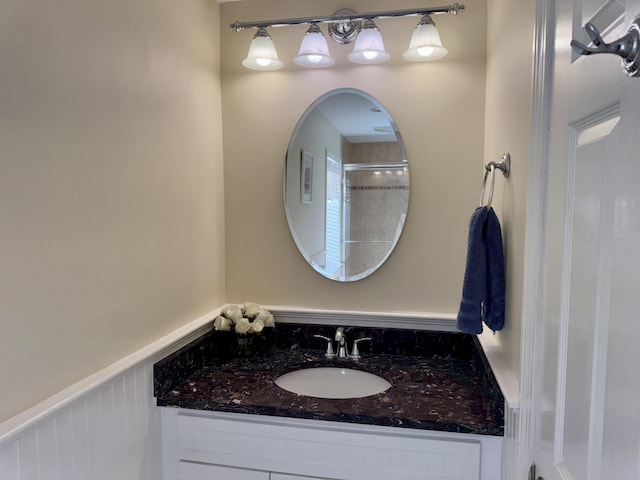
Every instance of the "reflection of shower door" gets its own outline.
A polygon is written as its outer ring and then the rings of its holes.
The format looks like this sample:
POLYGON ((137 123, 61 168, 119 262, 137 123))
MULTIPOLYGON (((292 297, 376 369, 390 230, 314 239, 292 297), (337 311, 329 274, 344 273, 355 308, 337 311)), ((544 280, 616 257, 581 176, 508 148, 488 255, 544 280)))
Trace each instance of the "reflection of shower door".
POLYGON ((341 161, 327 152, 326 159, 326 187, 325 250, 326 254, 325 261, 325 265, 327 273, 332 276, 340 276, 344 275, 343 269, 342 234, 342 168, 341 161))
POLYGON ((399 163, 376 164, 370 163, 359 164, 344 164, 344 188, 343 237, 344 249, 343 260, 347 276, 357 276, 380 264, 389 254, 393 244, 397 238, 402 227, 408 201, 407 164, 399 163))

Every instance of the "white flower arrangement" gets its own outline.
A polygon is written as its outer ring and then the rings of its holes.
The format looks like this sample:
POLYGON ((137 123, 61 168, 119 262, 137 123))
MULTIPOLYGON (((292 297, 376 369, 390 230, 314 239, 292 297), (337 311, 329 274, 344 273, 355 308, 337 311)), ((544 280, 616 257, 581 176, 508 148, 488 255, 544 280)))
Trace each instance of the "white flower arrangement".
POLYGON ((224 308, 221 313, 214 321, 214 329, 220 331, 231 331, 232 329, 237 333, 243 335, 262 332, 264 328, 273 328, 275 324, 273 315, 266 309, 255 303, 251 302, 245 302, 243 306, 237 305, 231 305, 224 308))

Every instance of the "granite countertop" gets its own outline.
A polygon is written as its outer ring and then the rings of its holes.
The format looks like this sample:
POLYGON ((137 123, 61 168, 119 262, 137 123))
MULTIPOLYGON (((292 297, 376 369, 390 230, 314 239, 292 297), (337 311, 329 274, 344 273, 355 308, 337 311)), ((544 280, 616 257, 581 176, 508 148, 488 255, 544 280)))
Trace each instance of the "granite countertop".
POLYGON ((278 325, 272 338, 259 338, 254 353, 247 357, 236 355, 236 336, 227 332, 210 332, 155 365, 154 378, 157 405, 192 409, 299 418, 488 435, 503 435, 503 399, 475 337, 462 334, 364 329, 347 329, 348 339, 373 336, 373 344, 361 343, 362 359, 324 359, 323 342, 312 338, 314 333, 329 335, 335 327, 278 325), (321 366, 337 366, 362 370, 379 375, 391 383, 392 387, 382 393, 357 399, 324 399, 297 395, 280 388, 273 382, 277 377, 290 371, 321 366))

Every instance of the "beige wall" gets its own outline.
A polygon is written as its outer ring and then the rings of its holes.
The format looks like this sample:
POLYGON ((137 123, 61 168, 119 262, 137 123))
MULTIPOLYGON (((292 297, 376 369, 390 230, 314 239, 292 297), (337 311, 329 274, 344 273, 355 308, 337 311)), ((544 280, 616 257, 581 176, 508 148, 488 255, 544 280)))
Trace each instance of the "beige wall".
POLYGON ((0 379, 0 422, 224 302, 224 226, 219 69, 219 8, 215 1, 199 0, 59 1, 7 0, 0 5, 0 379))
POLYGON ((502 345, 513 372, 519 378, 520 364, 521 325, 523 285, 523 269, 527 183, 527 170, 530 146, 532 81, 533 67, 533 31, 535 20, 536 3, 526 0, 488 0, 488 42, 485 135, 485 159, 499 161, 504 152, 510 152, 512 159, 512 170, 508 181, 498 174, 493 205, 501 221, 506 248, 507 286, 506 322, 504 330, 498 333, 497 338, 502 345))
MULTIPOLYGON (((351 47, 329 43, 337 64, 323 70, 305 70, 292 63, 305 30, 305 26, 269 29, 286 68, 273 72, 254 72, 240 66, 255 30, 238 33, 225 28, 235 20, 255 20, 328 14, 346 6, 343 1, 290 0, 248 1, 221 4, 222 85, 227 233, 227 300, 237 302, 248 300, 281 305, 379 311, 458 312, 466 251, 468 219, 477 204, 481 186, 484 143, 486 2, 472 1, 460 16, 441 15, 434 18, 450 54, 441 61, 421 64, 406 63, 401 57, 419 18, 411 17, 377 21, 393 60, 387 65, 357 66, 345 60, 351 47), (346 285, 319 276, 300 256, 287 228, 282 199, 282 179, 285 151, 298 118, 315 99, 329 90, 342 87, 361 88, 376 97, 392 115, 400 130, 407 149, 411 180, 410 206, 403 236, 386 264, 371 277, 346 285)), ((357 11, 372 11, 423 6, 423 2, 408 0, 356 0, 347 5, 357 11)))
MULTIPOLYGON (((393 61, 382 66, 355 66, 344 60, 350 48, 329 43, 338 64, 328 70, 310 71, 291 64, 305 27, 271 29, 286 69, 265 73, 249 71, 240 66, 254 32, 235 33, 226 28, 231 21, 327 14, 345 6, 341 1, 286 0, 233 2, 218 6, 214 0, 99 2, 11 0, 0 5, 0 125, 0 245, 0 381, 3 386, 0 422, 226 301, 252 300, 272 304, 386 311, 457 312, 464 266, 468 218, 478 201, 483 162, 510 150, 514 162, 511 180, 499 183, 494 204, 503 223, 509 283, 507 328, 498 336, 516 373, 519 363, 526 171, 530 109, 532 25, 535 5, 525 1, 489 0, 488 59, 486 53, 487 8, 484 1, 470 2, 462 15, 434 17, 450 54, 439 62, 409 64, 400 59, 417 18, 378 20, 393 61), (360 88, 375 96, 390 111, 402 133, 410 164, 412 186, 409 213, 403 237, 386 264, 370 278, 344 285, 321 277, 302 260, 288 231, 281 197, 284 154, 297 119, 317 96, 339 87, 360 88), (225 161, 222 173, 222 136, 225 161)), ((348 6, 361 11, 419 7, 422 1, 358 0, 348 6)))

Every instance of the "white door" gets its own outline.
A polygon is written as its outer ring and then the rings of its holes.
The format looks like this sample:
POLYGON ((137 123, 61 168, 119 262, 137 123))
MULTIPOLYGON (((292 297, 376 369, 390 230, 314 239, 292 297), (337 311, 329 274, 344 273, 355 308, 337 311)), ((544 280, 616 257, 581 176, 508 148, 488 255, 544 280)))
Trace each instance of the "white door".
POLYGON ((538 475, 546 480, 567 479, 640 480, 640 153, 640 78, 628 78, 622 70, 620 57, 612 55, 577 56, 568 45, 573 38, 588 43, 583 27, 586 22, 594 22, 608 43, 622 37, 634 18, 640 14, 640 0, 556 0, 556 16, 550 138, 548 165, 543 291, 544 335, 540 381, 542 390, 538 405, 535 459, 538 475))

